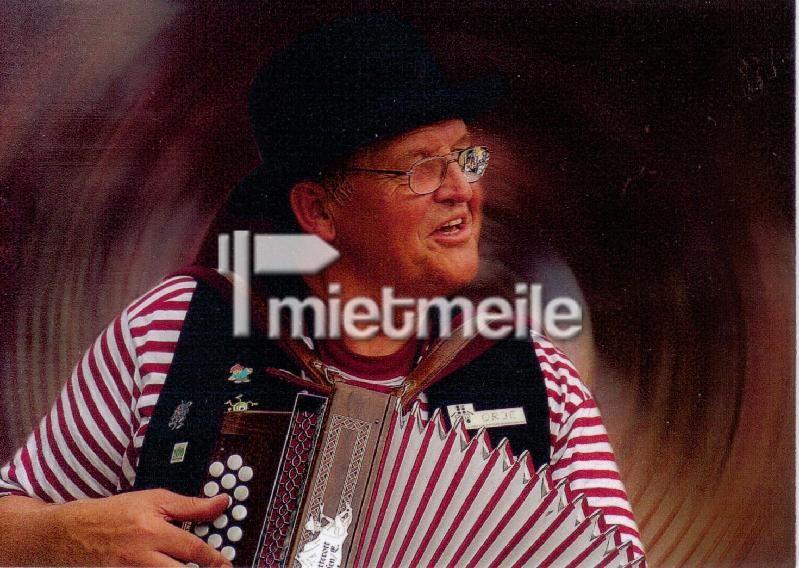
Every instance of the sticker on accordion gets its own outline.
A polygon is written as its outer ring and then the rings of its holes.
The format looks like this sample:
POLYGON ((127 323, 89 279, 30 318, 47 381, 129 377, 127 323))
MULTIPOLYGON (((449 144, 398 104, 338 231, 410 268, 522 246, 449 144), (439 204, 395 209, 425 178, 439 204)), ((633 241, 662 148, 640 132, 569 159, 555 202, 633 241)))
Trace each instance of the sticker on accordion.
POLYGON ((348 529, 352 521, 352 508, 348 505, 343 512, 332 518, 325 515, 320 508, 319 521, 311 516, 305 526, 306 530, 319 534, 305 545, 297 555, 297 560, 302 568, 340 568, 342 561, 342 546, 348 535, 348 529))
POLYGON ((458 404, 447 406, 447 410, 453 425, 459 418, 463 419, 464 424, 467 429, 474 429, 511 426, 522 425, 527 424, 526 418, 523 407, 517 407, 489 410, 475 410, 473 404, 458 404))

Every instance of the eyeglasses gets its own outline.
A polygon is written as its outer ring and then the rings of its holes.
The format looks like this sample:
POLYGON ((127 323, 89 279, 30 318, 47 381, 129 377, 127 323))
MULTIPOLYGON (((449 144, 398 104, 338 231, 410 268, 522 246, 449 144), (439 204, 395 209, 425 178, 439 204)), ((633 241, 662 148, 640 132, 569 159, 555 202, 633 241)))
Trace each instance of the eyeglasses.
POLYGON ((408 171, 359 168, 346 168, 345 171, 364 172, 398 176, 407 175, 409 187, 415 194, 424 195, 436 191, 443 183, 446 177, 449 164, 457 162, 467 181, 473 183, 482 177, 487 167, 490 155, 487 146, 475 146, 461 150, 457 150, 445 155, 425 158, 413 164, 408 171))

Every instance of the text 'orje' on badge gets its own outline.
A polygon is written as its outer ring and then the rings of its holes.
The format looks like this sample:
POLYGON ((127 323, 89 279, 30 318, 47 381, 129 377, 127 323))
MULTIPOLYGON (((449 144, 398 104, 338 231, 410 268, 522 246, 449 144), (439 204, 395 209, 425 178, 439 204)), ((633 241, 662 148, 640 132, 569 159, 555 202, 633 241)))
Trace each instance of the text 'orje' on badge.
POLYGON ((523 425, 527 423, 523 407, 517 407, 487 410, 474 410, 474 404, 459 404, 446 406, 451 421, 453 424, 460 418, 462 418, 467 429, 476 429, 523 425))

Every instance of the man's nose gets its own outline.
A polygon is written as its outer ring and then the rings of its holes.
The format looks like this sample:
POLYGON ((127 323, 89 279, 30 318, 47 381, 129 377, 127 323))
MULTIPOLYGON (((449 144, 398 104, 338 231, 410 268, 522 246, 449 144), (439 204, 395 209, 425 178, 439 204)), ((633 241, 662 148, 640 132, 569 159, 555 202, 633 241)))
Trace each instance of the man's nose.
POLYGON ((457 162, 451 162, 448 166, 445 178, 442 184, 434 193, 434 200, 441 202, 449 201, 458 202, 466 202, 472 199, 473 191, 471 184, 467 181, 465 176, 457 162))

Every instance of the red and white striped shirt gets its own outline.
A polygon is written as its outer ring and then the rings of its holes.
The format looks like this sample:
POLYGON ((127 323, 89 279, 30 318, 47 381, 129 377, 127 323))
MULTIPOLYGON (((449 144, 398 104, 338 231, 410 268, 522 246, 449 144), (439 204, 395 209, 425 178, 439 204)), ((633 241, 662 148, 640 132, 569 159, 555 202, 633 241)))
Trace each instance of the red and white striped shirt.
MULTIPOLYGON (((36 497, 47 502, 59 503, 84 498, 109 496, 133 487, 137 461, 150 418, 167 375, 196 282, 192 277, 178 276, 166 280, 128 306, 107 328, 81 358, 52 408, 8 463, 0 469, 0 496, 12 494, 36 497)), ((623 540, 630 541, 636 556, 643 553, 638 531, 599 411, 590 393, 567 357, 546 339, 538 337, 533 343, 545 380, 549 407, 551 471, 554 481, 569 478, 571 486, 585 495, 590 505, 602 509, 607 522, 618 525, 623 540)), ((364 377, 363 383, 375 382, 364 377)))

